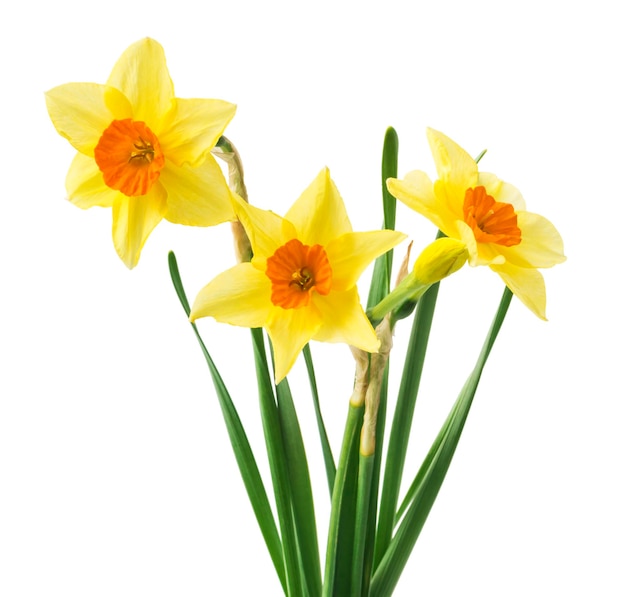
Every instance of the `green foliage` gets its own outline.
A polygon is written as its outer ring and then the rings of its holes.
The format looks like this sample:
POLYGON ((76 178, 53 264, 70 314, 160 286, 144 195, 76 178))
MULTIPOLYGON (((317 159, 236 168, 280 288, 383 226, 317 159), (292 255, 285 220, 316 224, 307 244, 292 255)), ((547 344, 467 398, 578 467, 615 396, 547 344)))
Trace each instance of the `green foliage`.
MULTIPOLYGON (((395 314, 392 323, 415 312, 392 422, 384 467, 382 449, 386 426, 388 367, 384 370, 376 423, 375 450, 370 454, 360 453, 360 440, 365 408, 363 404, 350 404, 338 464, 334 461, 321 410, 316 377, 309 345, 303 351, 311 390, 331 501, 331 508, 323 579, 321 571, 313 495, 304 443, 290 387, 286 379, 277 386, 273 385, 262 329, 252 330, 260 410, 270 468, 278 525, 273 515, 265 488, 237 411, 196 327, 192 326, 210 370, 234 452, 248 495, 284 593, 291 597, 386 597, 392 594, 442 485, 462 433, 483 369, 506 314, 512 295, 507 288, 478 360, 421 466, 414 474, 413 481, 399 508, 398 503, 415 409, 440 284, 435 284, 404 312, 395 314)), ((397 176, 398 138, 394 128, 386 131, 382 162, 383 214, 385 229, 395 229, 396 201, 387 191, 386 179, 397 176)), ((376 259, 368 297, 368 309, 373 308, 390 293, 393 250, 376 259)), ((173 283, 186 314, 190 311, 180 278, 174 255, 170 253, 169 263, 173 283)))

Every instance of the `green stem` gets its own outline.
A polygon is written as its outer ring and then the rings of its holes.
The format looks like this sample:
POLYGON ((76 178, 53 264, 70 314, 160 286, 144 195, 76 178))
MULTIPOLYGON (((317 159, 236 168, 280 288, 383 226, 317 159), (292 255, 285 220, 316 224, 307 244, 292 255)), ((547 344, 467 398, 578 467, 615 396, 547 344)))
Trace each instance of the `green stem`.
POLYGON ((357 459, 360 429, 363 417, 364 406, 354 406, 350 404, 335 481, 333 489, 326 556, 325 575, 322 593, 322 597, 338 597, 351 595, 350 588, 350 575, 354 534, 354 525, 356 490, 356 479, 358 463, 357 459))
MULTIPOLYGON (((379 489, 382 458, 382 449, 375 449, 374 458, 374 465, 371 484, 370 495, 369 518, 367 525, 367 535, 363 560, 363 595, 368 595, 371 578, 375 547, 379 489)), ((382 447, 385 439, 385 428, 387 407, 388 387, 389 363, 387 363, 383 377, 381 389, 376 430, 377 446, 382 447)))
POLYGON ((355 535, 353 560, 352 565, 352 591, 351 595, 358 597, 363 594, 362 589, 363 584, 364 562, 368 532, 368 524, 370 519, 369 512, 371 500, 372 481, 375 462, 374 454, 366 456, 360 453, 359 458, 358 485, 357 492, 355 535))

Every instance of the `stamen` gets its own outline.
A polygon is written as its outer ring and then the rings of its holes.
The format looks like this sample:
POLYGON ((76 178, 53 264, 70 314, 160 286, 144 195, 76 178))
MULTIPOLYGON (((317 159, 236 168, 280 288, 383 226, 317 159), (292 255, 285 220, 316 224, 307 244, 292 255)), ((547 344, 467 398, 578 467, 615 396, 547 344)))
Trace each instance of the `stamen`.
POLYGON ((134 143, 134 147, 139 151, 135 152, 131 152, 129 162, 135 159, 145 160, 148 164, 152 162, 154 158, 155 151, 152 145, 149 141, 145 141, 142 137, 139 137, 139 142, 134 143))
POLYGON ((290 286, 293 285, 297 286, 301 291, 308 290, 314 283, 313 277, 310 271, 305 267, 292 274, 292 279, 289 283, 290 286))

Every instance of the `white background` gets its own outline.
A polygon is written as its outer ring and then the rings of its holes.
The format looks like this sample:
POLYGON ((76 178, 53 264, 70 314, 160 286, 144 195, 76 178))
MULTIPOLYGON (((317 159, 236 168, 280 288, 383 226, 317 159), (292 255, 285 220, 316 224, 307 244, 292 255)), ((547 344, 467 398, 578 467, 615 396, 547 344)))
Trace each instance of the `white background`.
MULTIPOLYGON (((178 97, 216 97, 238 103, 238 112, 227 132, 243 156, 251 202, 282 214, 324 165, 329 167, 357 230, 376 229, 381 224, 379 166, 384 129, 392 124, 400 134, 400 174, 416 168, 434 173, 425 135, 427 125, 444 131, 472 154, 489 149, 480 166, 519 187, 531 209, 551 219, 563 235, 568 262, 546 272, 549 323, 539 321, 515 299, 487 368, 449 475, 399 584, 397 596, 626 595, 624 459, 626 455, 622 284, 626 195, 624 21, 617 2, 425 2, 349 3, 136 1, 87 3, 61 1, 1 9, 0 250, 0 596, 123 596, 278 595, 280 591, 237 472, 206 366, 169 281, 166 252, 175 249, 189 296, 232 263, 228 225, 201 230, 161 223, 149 239, 137 268, 129 272, 115 254, 110 236, 111 210, 82 211, 65 201, 64 178, 75 150, 56 133, 47 116, 42 92, 67 81, 104 82, 118 56, 133 42, 148 35, 163 43, 178 97)), ((414 472, 473 363, 501 293, 501 281, 487 269, 464 269, 442 286, 407 468, 414 472)), ((265 472, 248 331, 205 321, 200 327, 239 408, 265 472)), ((312 348, 321 380, 322 403, 334 449, 338 453, 353 371, 347 347, 315 344, 312 348)), ((290 378, 307 441, 323 546, 329 504, 303 364, 299 359, 290 378)), ((435 236, 431 225, 399 205, 397 225, 423 247, 435 236)), ((397 329, 395 355, 400 355, 410 327, 406 322, 397 329)), ((396 357, 391 375, 399 378, 400 359, 396 357)))

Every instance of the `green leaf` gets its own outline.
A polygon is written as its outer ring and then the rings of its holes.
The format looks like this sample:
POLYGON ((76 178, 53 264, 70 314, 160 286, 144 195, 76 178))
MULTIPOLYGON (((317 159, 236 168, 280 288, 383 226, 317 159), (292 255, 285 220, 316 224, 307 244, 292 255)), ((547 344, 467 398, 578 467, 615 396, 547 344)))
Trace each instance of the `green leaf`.
MULTIPOLYGON (((384 143, 381 171, 382 175, 382 186, 384 221, 384 229, 394 230, 396 217, 396 200, 388 191, 386 185, 387 178, 397 178, 398 138, 396 131, 390 126, 386 132, 384 143)), ((368 309, 376 305, 389 293, 393 259, 393 249, 376 259, 367 303, 368 309)))
POLYGON ((306 344, 303 349, 303 353, 305 361, 311 389, 318 428, 326 472, 328 485, 331 499, 336 475, 336 467, 321 411, 315 374, 309 344, 306 344))
MULTIPOLYGON (((233 402, 213 361, 195 325, 191 324, 209 368, 213 381, 233 450, 247 493, 269 553, 284 591, 287 592, 281 542, 265 488, 246 434, 233 402)), ((189 316, 190 308, 182 283, 174 253, 170 251, 168 259, 171 278, 179 299, 187 316, 189 316)))
POLYGON ((303 588, 302 573, 292 505, 291 486, 279 414, 268 366, 262 329, 251 329, 257 377, 261 416, 275 497, 279 522, 283 543, 283 553, 288 587, 287 596, 292 597, 299 597, 305 594, 303 588))
POLYGON ((314 504, 305 449, 297 416, 288 382, 285 378, 276 388, 278 404, 278 409, 289 476, 291 490, 294 518, 299 548, 300 561, 309 595, 316 596, 321 594, 322 583, 314 504))
POLYGON ((444 480, 461 435, 486 362, 498 334, 513 295, 507 287, 504 292, 497 312, 476 364, 411 486, 409 493, 410 504, 373 577, 370 592, 370 597, 386 597, 392 594, 444 480))
POLYGON ((404 367, 391 429, 385 465, 383 487, 380 504, 378 527, 374 559, 374 568, 377 567, 387 549, 393 533, 395 515, 411 428, 420 381, 439 288, 439 283, 432 286, 419 301, 415 315, 406 355, 404 367))
POLYGON ((386 183, 388 178, 397 178, 398 172, 398 164, 399 140, 396 132, 393 127, 388 127, 385 135, 381 168, 382 182, 382 191, 385 229, 395 230, 396 216, 396 198, 388 191, 386 183))
POLYGON ((350 587, 351 581, 352 555, 354 546, 355 522, 359 443, 364 407, 350 404, 333 491, 327 546, 325 571, 322 597, 346 597, 353 594, 350 587))

